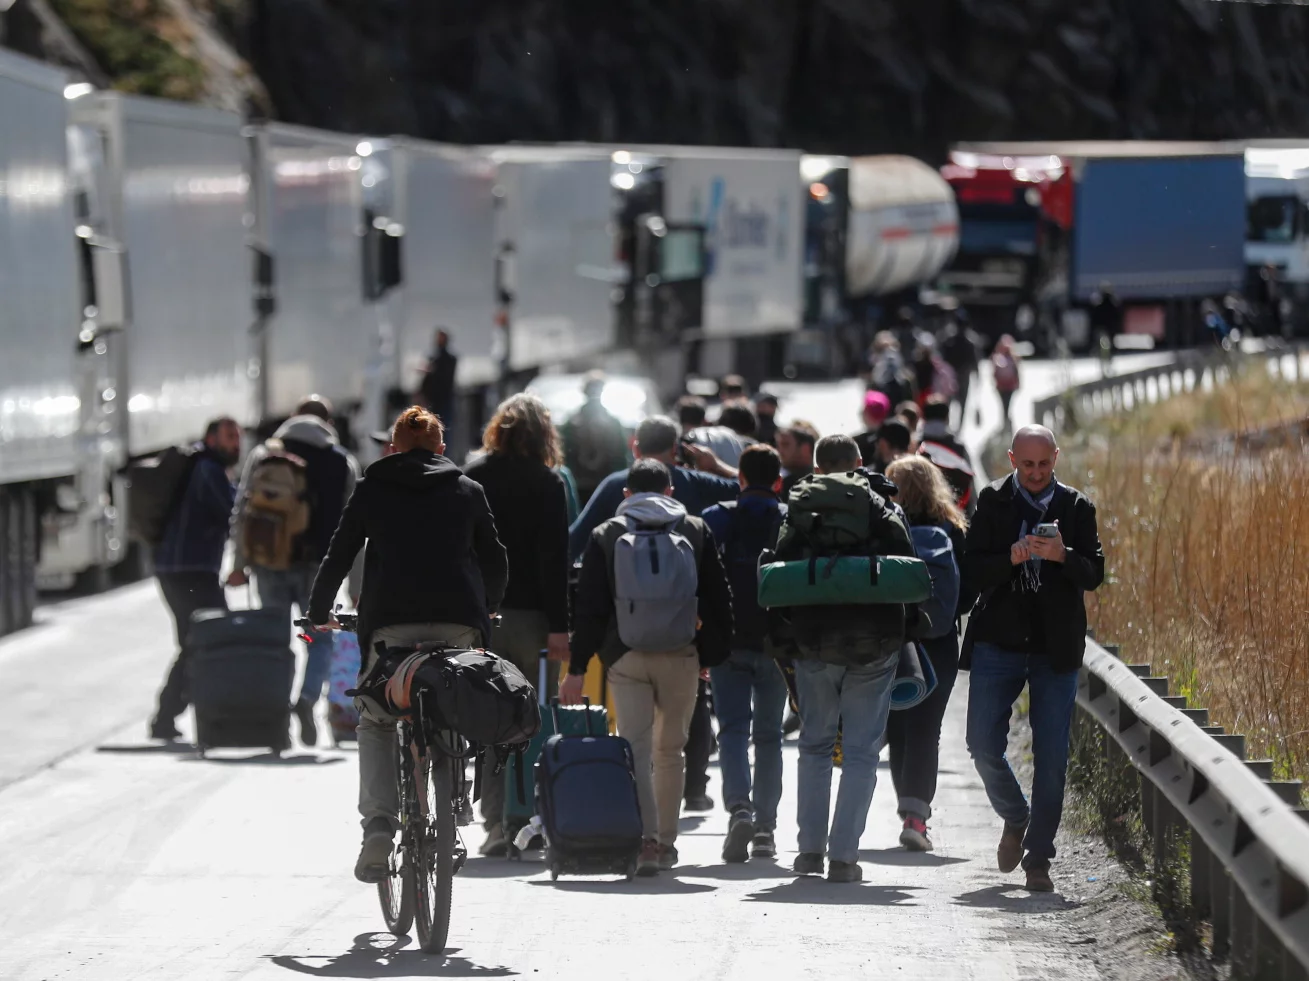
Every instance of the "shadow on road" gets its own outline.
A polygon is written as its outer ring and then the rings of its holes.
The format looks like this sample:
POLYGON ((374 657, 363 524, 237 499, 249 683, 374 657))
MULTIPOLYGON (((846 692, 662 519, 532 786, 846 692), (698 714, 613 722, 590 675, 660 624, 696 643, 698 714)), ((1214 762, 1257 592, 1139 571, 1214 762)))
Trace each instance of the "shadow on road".
POLYGON ((466 958, 450 955, 459 953, 459 948, 451 948, 443 955, 428 955, 419 950, 405 950, 413 941, 408 937, 394 937, 390 934, 369 933, 357 936, 351 949, 345 953, 333 956, 305 955, 270 955, 267 959, 277 966, 299 974, 328 978, 371 979, 424 977, 492 978, 517 976, 520 972, 501 966, 495 967, 479 965, 466 958))
POLYGON ((747 862, 706 866, 683 865, 676 868, 674 875, 692 878, 706 878, 730 881, 744 881, 768 879, 793 878, 795 874, 775 861, 755 859, 747 862))
POLYGON ((623 895, 685 895, 713 891, 718 888, 713 885, 679 881, 675 876, 662 873, 656 877, 638 878, 630 882, 620 878, 568 879, 562 878, 558 881, 534 880, 528 883, 533 886, 548 887, 564 892, 578 892, 623 895))
POLYGON ((830 883, 816 876, 795 877, 791 882, 777 885, 749 895, 745 898, 751 902, 855 906, 861 905, 878 906, 914 906, 912 892, 923 888, 912 886, 888 886, 869 884, 844 884, 830 883))
POLYGON ((540 852, 527 852, 523 860, 512 860, 505 858, 470 857, 458 875, 463 878, 491 879, 506 878, 527 878, 545 872, 547 868, 540 852))
POLYGON ((195 755, 196 747, 190 743, 178 742, 169 742, 134 745, 118 745, 108 744, 97 747, 95 752, 104 753, 130 755, 195 755))
POLYGON ((958 905, 1023 914, 1037 914, 1076 908, 1079 904, 1070 901, 1057 893, 1030 893, 1016 883, 989 887, 957 896, 953 902, 958 905))
POLYGON ((203 758, 196 756, 182 758, 182 762, 191 762, 235 766, 256 765, 279 766, 308 766, 340 764, 346 762, 343 756, 325 756, 314 753, 299 753, 292 755, 281 755, 267 752, 258 755, 243 757, 230 757, 209 755, 203 758))
POLYGON ((934 853, 912 852, 902 848, 891 848, 887 849, 864 849, 859 852, 860 860, 879 865, 889 866, 927 868, 944 866, 968 862, 967 858, 942 856, 934 853))

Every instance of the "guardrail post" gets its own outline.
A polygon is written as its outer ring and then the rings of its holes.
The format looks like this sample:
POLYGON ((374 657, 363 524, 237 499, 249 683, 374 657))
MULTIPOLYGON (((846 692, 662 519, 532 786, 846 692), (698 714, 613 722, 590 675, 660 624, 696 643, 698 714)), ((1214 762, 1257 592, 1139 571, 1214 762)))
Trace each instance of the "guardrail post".
POLYGON ((1222 960, 1228 957, 1231 950, 1232 926, 1232 895, 1234 888, 1230 877, 1220 858, 1212 852, 1208 852, 1211 911, 1212 939, 1212 952, 1215 960, 1222 960))
POLYGON ((1209 919, 1213 912, 1213 889, 1211 877, 1214 860, 1212 853, 1199 834, 1191 834, 1190 853, 1190 905, 1193 917, 1197 922, 1209 919))
POLYGON ((1257 918, 1246 896, 1234 882, 1230 887, 1231 901, 1231 960, 1234 976, 1240 978, 1248 978, 1256 976, 1257 957, 1257 918))

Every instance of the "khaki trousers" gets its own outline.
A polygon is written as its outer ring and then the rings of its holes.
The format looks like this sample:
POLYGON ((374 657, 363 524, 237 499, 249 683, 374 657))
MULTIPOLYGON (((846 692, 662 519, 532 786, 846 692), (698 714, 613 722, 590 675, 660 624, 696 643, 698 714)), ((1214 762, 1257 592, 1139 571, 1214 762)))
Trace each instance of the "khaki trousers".
POLYGON ((642 817, 644 838, 656 838, 663 845, 673 845, 677 836, 684 785, 686 743, 697 696, 700 662, 694 645, 680 650, 656 653, 629 651, 608 669, 618 733, 631 743, 636 771, 635 776, 642 817))

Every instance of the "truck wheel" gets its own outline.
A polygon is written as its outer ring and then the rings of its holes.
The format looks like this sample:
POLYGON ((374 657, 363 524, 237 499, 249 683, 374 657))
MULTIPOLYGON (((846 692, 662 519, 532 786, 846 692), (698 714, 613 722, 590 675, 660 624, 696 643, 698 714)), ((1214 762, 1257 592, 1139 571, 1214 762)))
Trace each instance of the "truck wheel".
POLYGON ((37 600, 36 575, 38 559, 40 526, 37 511, 35 494, 30 490, 25 490, 20 497, 22 564, 21 606, 18 627, 23 629, 32 625, 37 600))
POLYGON ((0 488, 0 637, 15 630, 15 608, 12 603, 14 591, 12 583, 15 572, 19 565, 20 557, 10 534, 10 499, 13 493, 12 489, 0 488))

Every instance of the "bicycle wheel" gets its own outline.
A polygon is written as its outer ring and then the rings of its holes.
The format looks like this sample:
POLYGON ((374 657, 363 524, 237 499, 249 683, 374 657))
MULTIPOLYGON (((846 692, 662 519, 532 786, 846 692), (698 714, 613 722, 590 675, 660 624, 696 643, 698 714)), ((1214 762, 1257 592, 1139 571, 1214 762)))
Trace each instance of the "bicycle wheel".
MULTIPOLYGON (((385 923, 389 932, 397 936, 407 936, 413 923, 416 896, 413 819, 409 815, 409 802, 414 801, 416 794, 408 747, 402 744, 399 748, 398 787, 399 810, 404 822, 399 848, 393 850, 390 862, 390 875, 377 884, 379 899, 385 923)), ((403 731, 398 735, 402 742, 408 737, 403 731)))
POLYGON ((411 928, 414 918, 415 875, 412 863, 405 859, 393 857, 393 868, 390 876, 378 883, 379 898, 385 923, 389 932, 397 936, 406 936, 411 928))
POLYGON ((417 930, 421 948, 428 953, 440 953, 444 951, 448 934, 451 909, 456 828, 453 806, 453 785, 452 762, 442 754, 431 754, 425 758, 421 772, 426 805, 423 826, 415 830, 415 885, 417 930))

